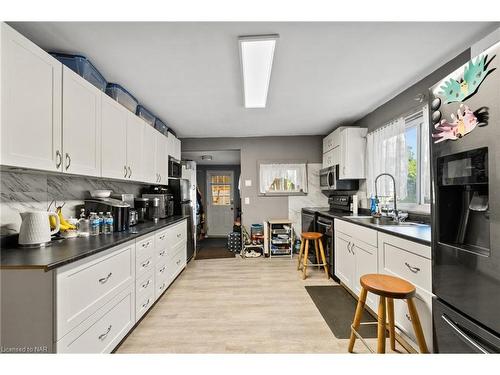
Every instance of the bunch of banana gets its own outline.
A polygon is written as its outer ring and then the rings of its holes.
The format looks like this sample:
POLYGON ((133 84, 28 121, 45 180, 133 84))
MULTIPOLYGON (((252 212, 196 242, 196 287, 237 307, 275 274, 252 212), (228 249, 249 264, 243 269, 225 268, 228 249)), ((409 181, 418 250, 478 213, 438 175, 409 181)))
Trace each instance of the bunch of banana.
MULTIPOLYGON (((58 214, 60 221, 60 231, 63 232, 69 230, 76 230, 76 227, 68 222, 67 222, 62 213, 62 206, 58 206, 60 207, 57 207, 56 212, 58 214)), ((52 229, 56 228, 56 220, 53 216, 49 216, 50 225, 52 229)))

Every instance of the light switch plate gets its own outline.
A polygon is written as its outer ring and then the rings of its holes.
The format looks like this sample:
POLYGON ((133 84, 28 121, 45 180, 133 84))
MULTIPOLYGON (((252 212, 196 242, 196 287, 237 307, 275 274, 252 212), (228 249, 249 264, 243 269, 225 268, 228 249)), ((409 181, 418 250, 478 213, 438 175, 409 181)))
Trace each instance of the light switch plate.
POLYGON ((252 180, 245 180, 245 186, 247 187, 251 187, 252 185, 252 180))
POLYGON ((246 205, 249 205, 250 203, 250 198, 249 197, 245 197, 245 199, 244 200, 246 205))

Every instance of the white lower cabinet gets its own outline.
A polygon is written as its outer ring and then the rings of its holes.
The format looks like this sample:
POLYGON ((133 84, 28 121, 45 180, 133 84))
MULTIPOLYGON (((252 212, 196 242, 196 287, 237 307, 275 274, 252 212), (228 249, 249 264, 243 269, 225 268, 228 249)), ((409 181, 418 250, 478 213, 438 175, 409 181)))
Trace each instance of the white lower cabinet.
MULTIPOLYGON (((377 273, 378 261, 378 250, 376 246, 377 240, 377 231, 335 219, 335 273, 343 283, 347 287, 358 296, 360 292, 360 277, 365 274, 372 273, 377 273)), ((376 311, 376 307, 378 302, 376 297, 368 294, 366 303, 372 310, 376 311)))
MULTIPOLYGON (((355 294, 359 295, 361 289, 359 280, 362 275, 372 273, 379 273, 392 275, 405 279, 415 285, 416 289, 415 303, 428 348, 432 352, 432 313, 431 270, 431 251, 430 247, 345 221, 335 219, 335 273, 342 283, 355 294)), ((395 312, 395 323, 399 334, 412 346, 418 351, 412 324, 407 305, 404 300, 394 300, 395 312)), ((378 309, 378 296, 368 292, 366 304, 376 314, 378 309)))
POLYGON ((83 323, 57 342, 56 347, 58 353, 110 353, 135 324, 134 293, 133 283, 128 286, 128 287, 117 295, 109 302, 83 323))
MULTIPOLYGON (((423 331, 427 346, 431 352, 433 347, 432 334, 432 314, 431 247, 383 233, 379 233, 378 245, 379 249, 379 273, 387 274, 403 278, 415 285, 416 289, 416 295, 414 299, 423 331)), ((414 348, 418 350, 407 305, 404 301, 395 301, 395 315, 396 325, 399 332, 414 348)))

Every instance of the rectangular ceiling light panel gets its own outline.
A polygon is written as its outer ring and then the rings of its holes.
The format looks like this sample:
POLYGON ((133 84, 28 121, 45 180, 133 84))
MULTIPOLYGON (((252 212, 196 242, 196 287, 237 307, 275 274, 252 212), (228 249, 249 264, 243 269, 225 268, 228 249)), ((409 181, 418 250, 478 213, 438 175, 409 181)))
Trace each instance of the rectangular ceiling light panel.
POLYGON ((239 40, 241 61, 244 87, 245 108, 266 108, 267 98, 276 43, 279 35, 266 35, 264 36, 240 37, 239 40))

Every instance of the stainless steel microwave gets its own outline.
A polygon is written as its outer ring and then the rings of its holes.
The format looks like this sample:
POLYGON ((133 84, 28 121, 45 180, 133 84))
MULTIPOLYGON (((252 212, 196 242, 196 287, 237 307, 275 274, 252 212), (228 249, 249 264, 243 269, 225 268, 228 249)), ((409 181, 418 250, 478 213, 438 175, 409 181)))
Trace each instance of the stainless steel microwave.
POLYGON ((328 195, 328 193, 333 191, 340 190, 358 190, 359 186, 358 180, 343 180, 339 179, 339 164, 331 167, 322 169, 320 171, 320 188, 322 192, 328 195))
POLYGON ((181 178, 182 176, 182 169, 180 161, 176 159, 171 156, 169 156, 168 169, 168 177, 171 178, 181 178))

